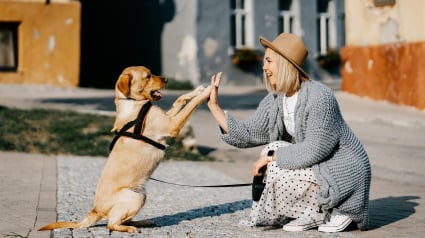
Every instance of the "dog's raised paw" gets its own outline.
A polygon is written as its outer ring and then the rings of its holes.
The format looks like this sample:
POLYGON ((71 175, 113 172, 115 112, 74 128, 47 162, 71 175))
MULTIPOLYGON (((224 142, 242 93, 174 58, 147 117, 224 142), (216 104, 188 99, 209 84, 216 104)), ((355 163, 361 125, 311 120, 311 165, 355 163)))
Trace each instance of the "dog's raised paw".
POLYGON ((205 87, 202 85, 198 86, 194 91, 195 92, 202 93, 200 92, 204 91, 205 87))

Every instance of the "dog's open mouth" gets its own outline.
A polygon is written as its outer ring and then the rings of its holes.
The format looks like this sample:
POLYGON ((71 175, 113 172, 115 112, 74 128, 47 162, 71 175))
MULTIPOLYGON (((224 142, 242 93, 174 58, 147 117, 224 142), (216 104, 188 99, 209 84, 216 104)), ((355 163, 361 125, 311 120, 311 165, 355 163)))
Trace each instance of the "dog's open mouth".
POLYGON ((158 90, 154 90, 156 91, 152 91, 151 94, 151 95, 154 101, 158 101, 159 100, 163 97, 162 93, 158 90))

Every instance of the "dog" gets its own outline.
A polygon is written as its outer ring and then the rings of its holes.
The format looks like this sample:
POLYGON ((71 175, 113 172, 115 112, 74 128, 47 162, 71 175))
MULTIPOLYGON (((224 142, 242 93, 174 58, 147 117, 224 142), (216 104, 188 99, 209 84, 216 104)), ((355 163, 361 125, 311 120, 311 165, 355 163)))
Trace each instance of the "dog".
MULTIPOLYGON (((166 137, 176 137, 196 108, 210 97, 210 87, 199 86, 198 88, 177 98, 170 109, 166 112, 157 106, 153 105, 149 108, 141 124, 142 128, 137 129, 135 124, 123 133, 133 133, 139 129, 143 139, 138 139, 128 136, 115 136, 115 141, 97 184, 93 208, 80 222, 59 222, 48 224, 38 230, 50 230, 60 228, 84 228, 92 226, 102 219, 108 219, 107 227, 111 231, 116 231, 134 233, 138 233, 138 228, 127 224, 140 210, 144 205, 146 198, 145 185, 160 162, 164 155, 165 141, 166 137)), ((153 75, 149 69, 143 66, 132 66, 123 70, 115 85, 115 97, 116 113, 113 131, 117 133, 123 130, 128 123, 137 118, 142 108, 152 101, 159 101, 162 97, 161 90, 165 88, 168 80, 164 77, 153 75)))

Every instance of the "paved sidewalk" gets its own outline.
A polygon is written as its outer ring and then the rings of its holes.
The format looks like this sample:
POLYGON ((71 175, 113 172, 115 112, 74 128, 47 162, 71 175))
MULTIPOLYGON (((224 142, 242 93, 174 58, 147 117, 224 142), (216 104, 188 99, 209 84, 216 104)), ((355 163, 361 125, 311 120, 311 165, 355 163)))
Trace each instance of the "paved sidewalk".
POLYGON ((56 219, 56 178, 57 174, 56 157, 37 154, 28 154, 12 152, 0 152, 0 237, 37 237, 44 238, 50 237, 48 232, 37 232, 33 229, 56 219))
MULTIPOLYGON (((425 159, 425 112, 414 109, 357 97, 335 90, 344 117, 365 145, 372 164, 372 180, 370 206, 371 230, 363 232, 354 231, 331 234, 320 233, 316 230, 300 233, 288 233, 280 229, 237 227, 238 220, 248 217, 250 204, 250 188, 191 189, 161 184, 153 181, 148 184, 148 202, 139 214, 136 220, 152 219, 156 227, 141 227, 141 233, 136 236, 114 232, 109 235, 103 222, 93 228, 76 230, 60 230, 54 233, 56 237, 219 237, 422 237, 425 232, 425 159)), ((50 233, 34 231, 42 225, 54 221, 56 217, 56 207, 60 219, 80 219, 92 207, 94 188, 105 158, 72 157, 68 156, 50 156, 0 151, 0 237, 50 237, 50 233)), ((201 106, 193 115, 189 123, 193 126, 198 144, 202 147, 212 150, 211 154, 217 158, 218 162, 163 162, 154 175, 162 179, 172 178, 175 182, 204 184, 217 183, 246 182, 251 181, 250 168, 260 149, 256 148, 241 150, 230 147, 219 140, 216 126, 205 106, 201 106)), ((113 91, 105 90, 9 85, 0 85, 0 105, 24 108, 44 107, 110 114, 114 114, 113 91)), ((222 88, 222 106, 241 119, 251 113, 265 92, 254 88, 222 88)), ((160 106, 166 108, 180 92, 164 92, 165 97, 160 106)))

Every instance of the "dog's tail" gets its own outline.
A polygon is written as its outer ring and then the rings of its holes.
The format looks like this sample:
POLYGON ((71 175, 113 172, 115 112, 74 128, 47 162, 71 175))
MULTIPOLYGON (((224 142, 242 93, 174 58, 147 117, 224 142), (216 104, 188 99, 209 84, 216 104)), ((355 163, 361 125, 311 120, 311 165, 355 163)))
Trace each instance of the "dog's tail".
POLYGON ((40 228, 39 231, 47 230, 51 230, 61 228, 82 228, 89 227, 93 225, 102 218, 101 217, 101 216, 94 210, 89 213, 86 216, 82 221, 78 222, 57 222, 46 225, 40 228))

